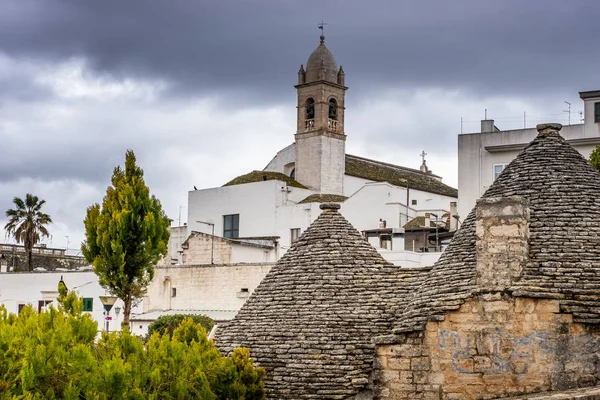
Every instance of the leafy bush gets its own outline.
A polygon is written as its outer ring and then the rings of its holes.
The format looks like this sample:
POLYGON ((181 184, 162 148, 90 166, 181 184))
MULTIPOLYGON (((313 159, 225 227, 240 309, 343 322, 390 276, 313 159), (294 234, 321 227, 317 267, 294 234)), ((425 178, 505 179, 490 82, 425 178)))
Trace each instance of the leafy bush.
POLYGON ((206 336, 204 327, 190 319, 184 319, 171 335, 154 332, 145 344, 127 331, 121 332, 103 333, 100 340, 96 341, 98 327, 88 314, 82 314, 83 302, 73 294, 61 296, 61 306, 37 314, 29 305, 18 315, 8 314, 4 306, 0 306, 0 399, 101 399, 239 399, 252 400, 265 398, 262 380, 265 373, 263 369, 254 367, 247 349, 235 349, 231 357, 223 357, 206 336))
POLYGON ((183 314, 177 314, 173 315, 167 315, 159 317, 148 326, 148 340, 154 332, 162 333, 168 333, 171 338, 174 331, 185 319, 190 319, 195 323, 199 324, 209 333, 215 324, 213 320, 207 316, 203 315, 183 314))

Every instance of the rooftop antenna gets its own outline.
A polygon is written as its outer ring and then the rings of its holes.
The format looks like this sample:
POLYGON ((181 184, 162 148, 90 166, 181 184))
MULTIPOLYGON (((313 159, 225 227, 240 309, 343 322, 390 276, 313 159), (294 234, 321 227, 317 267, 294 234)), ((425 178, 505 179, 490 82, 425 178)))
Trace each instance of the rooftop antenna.
POLYGON ((321 36, 324 36, 324 26, 328 24, 326 23, 322 20, 321 23, 318 24, 318 29, 322 30, 321 31, 321 36))
POLYGON ((563 101, 568 105, 568 110, 563 110, 563 112, 567 112, 568 114, 568 125, 572 124, 570 123, 571 119, 570 120, 571 110, 571 103, 567 101, 563 101))

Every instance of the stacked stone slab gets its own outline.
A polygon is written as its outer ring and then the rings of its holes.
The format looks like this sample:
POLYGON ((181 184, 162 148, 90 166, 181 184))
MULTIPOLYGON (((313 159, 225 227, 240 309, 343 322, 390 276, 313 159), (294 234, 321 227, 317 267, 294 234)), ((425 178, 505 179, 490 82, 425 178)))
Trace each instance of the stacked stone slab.
MULTIPOLYGON (((600 174, 571 146, 558 133, 561 127, 558 123, 538 126, 539 134, 506 168, 481 198, 486 199, 513 196, 520 196, 529 201, 530 212, 529 231, 529 257, 522 278, 509 289, 513 295, 540 298, 559 299, 562 312, 572 313, 575 321, 585 323, 600 323, 600 174)), ((476 258, 475 209, 466 219, 450 245, 409 301, 409 305, 400 313, 395 333, 422 330, 428 321, 442 320, 446 312, 457 309, 474 294, 476 274, 476 258)))
POLYGON ((369 392, 375 355, 372 338, 390 332, 397 311, 403 306, 408 293, 413 292, 428 269, 400 269, 385 261, 373 247, 338 212, 339 204, 321 204, 322 213, 263 280, 233 321, 217 333, 217 344, 225 354, 239 346, 248 347, 259 365, 267 369, 265 384, 269 399, 345 399, 369 392))

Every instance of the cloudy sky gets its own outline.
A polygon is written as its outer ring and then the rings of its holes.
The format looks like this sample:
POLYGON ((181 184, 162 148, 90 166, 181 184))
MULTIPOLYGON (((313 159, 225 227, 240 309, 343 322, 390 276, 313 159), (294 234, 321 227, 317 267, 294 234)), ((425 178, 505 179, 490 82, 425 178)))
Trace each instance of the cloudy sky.
POLYGON ((238 175, 264 167, 277 151, 292 142, 295 128, 295 88, 297 70, 319 43, 317 22, 325 19, 326 44, 346 72, 347 95, 346 128, 348 153, 418 168, 422 149, 427 152, 427 164, 449 184, 457 187, 456 147, 462 119, 464 133, 477 131, 485 109, 501 129, 522 128, 524 111, 528 112, 527 127, 546 121, 568 122, 564 100, 572 103, 572 122, 577 122, 582 105, 577 92, 599 89, 598 70, 600 63, 600 3, 596 0, 453 0, 389 1, 143 0, 111 1, 51 0, 0 0, 0 225, 7 223, 4 214, 14 197, 32 193, 48 201, 45 209, 53 218, 51 246, 70 248, 75 255, 83 238, 83 220, 86 207, 102 200, 114 167, 123 163, 126 150, 133 148, 152 192, 160 198, 169 217, 185 220, 188 190, 219 186, 238 175))

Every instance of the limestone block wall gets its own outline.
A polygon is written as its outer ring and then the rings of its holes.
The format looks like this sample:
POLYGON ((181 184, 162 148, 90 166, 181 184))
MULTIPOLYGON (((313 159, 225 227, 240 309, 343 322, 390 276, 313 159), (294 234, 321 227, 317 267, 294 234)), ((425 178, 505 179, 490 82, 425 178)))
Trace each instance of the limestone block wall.
POLYGON ((592 386, 600 383, 600 338, 596 328, 572 322, 572 315, 559 312, 558 300, 515 298, 497 293, 493 294, 481 294, 468 300, 457 311, 446 314, 444 321, 428 322, 425 331, 408 336, 398 336, 395 343, 384 342, 377 347, 377 357, 381 371, 378 375, 380 390, 379 399, 414 399, 459 400, 491 399, 533 393, 592 386))
POLYGON ((182 261, 184 265, 188 265, 211 264, 211 251, 214 264, 223 264, 231 262, 232 252, 232 243, 228 241, 216 236, 212 238, 210 235, 199 234, 197 235, 192 235, 188 238, 187 243, 183 251, 182 261))
POLYGON ((144 312, 152 310, 167 310, 171 309, 186 310, 239 310, 249 296, 272 267, 273 263, 255 264, 201 265, 156 268, 154 278, 148 287, 147 295, 144 299, 144 312))

